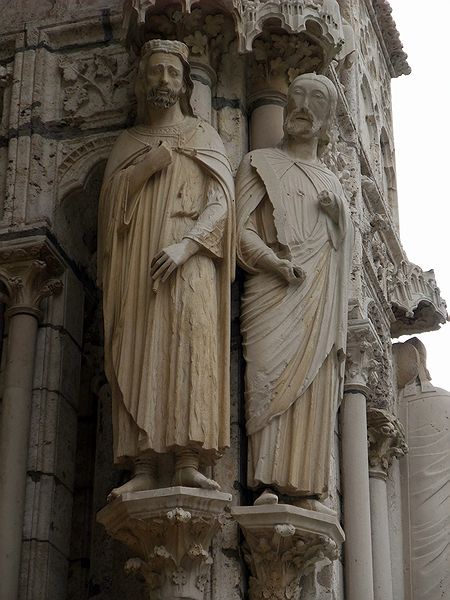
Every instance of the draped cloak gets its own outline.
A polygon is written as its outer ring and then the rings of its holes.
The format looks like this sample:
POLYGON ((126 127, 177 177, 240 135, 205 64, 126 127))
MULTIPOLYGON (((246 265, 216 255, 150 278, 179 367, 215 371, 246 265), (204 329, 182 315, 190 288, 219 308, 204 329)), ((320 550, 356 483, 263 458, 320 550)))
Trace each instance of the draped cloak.
POLYGON ((285 494, 323 496, 327 495, 332 442, 337 408, 342 394, 347 322, 347 299, 353 240, 353 230, 342 187, 334 174, 323 165, 315 165, 292 159, 278 148, 253 151, 244 158, 237 176, 237 240, 238 260, 248 274, 242 301, 241 320, 246 366, 246 412, 249 441, 248 482, 252 488, 262 484, 272 484, 285 494), (258 258, 270 251, 304 269, 306 277, 302 284, 289 284, 277 274, 258 267, 258 258), (319 207, 318 194, 324 190, 332 191, 337 199, 339 216, 337 224, 319 207))
POLYGON ((207 123, 187 116, 181 125, 166 128, 134 127, 121 134, 110 156, 100 197, 98 271, 102 288, 105 338, 105 370, 112 392, 115 461, 121 463, 147 450, 164 453, 182 446, 197 449, 203 462, 211 463, 229 443, 229 324, 230 286, 234 271, 233 179, 223 145, 216 131, 207 123), (200 250, 172 273, 166 282, 154 282, 150 275, 151 260, 165 247, 179 242, 185 237, 200 244, 200 250), (170 165, 152 175, 133 198, 128 191, 130 177, 134 167, 150 149, 163 141, 172 148, 173 159, 170 165))

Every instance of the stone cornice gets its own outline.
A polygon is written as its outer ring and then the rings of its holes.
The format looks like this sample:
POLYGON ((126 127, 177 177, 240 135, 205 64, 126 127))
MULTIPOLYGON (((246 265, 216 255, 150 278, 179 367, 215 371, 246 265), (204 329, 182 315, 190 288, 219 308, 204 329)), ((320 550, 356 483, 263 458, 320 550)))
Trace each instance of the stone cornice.
POLYGON ((407 61, 407 55, 403 49, 403 45, 400 39, 400 35, 395 22, 392 16, 392 8, 387 0, 366 0, 368 7, 373 9, 379 28, 379 32, 381 36, 381 42, 385 49, 392 69, 392 73, 393 77, 398 77, 402 75, 407 75, 411 73, 411 68, 407 61))

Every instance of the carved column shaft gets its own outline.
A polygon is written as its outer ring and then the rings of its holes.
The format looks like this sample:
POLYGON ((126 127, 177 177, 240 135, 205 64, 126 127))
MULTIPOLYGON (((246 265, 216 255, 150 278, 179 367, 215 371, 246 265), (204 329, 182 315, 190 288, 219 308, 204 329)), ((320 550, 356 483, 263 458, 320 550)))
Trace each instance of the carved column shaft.
POLYGON ((344 527, 346 535, 345 554, 346 576, 346 588, 348 600, 373 600, 372 550, 370 540, 371 527, 370 512, 369 480, 367 466, 368 457, 367 446, 366 397, 362 392, 358 391, 347 390, 344 395, 341 413, 343 493, 345 499, 344 508, 344 527))
POLYGON ((377 364, 374 360, 373 348, 378 338, 369 321, 353 321, 349 325, 345 391, 341 414, 342 454, 342 472, 344 501, 344 527, 346 534, 345 554, 346 576, 346 600, 373 600, 373 577, 371 535, 370 495, 369 488, 366 401, 369 391, 370 373, 377 364))
POLYGON ((394 600, 392 575, 387 487, 386 482, 389 468, 394 457, 403 456, 407 450, 403 428, 397 418, 386 411, 379 409, 369 408, 368 413, 369 461, 370 489, 370 497, 372 532, 373 571, 374 577, 374 600, 394 600))
POLYGON ((255 103, 251 114, 250 125, 250 146, 252 150, 260 148, 275 146, 280 142, 283 136, 283 113, 285 100, 273 94, 260 99, 260 101, 255 103))
POLYGON ((393 600, 392 572, 391 565, 388 510, 385 480, 375 477, 371 473, 370 480, 370 505, 371 509, 373 568, 374 584, 374 600, 393 600))
POLYGON ((9 321, 9 335, 8 340, 5 384, 0 432, 0 528, 1 532, 0 577, 2 582, 0 598, 4 600, 16 598, 19 572, 22 537, 22 530, 25 496, 27 459, 31 409, 31 400, 35 347, 38 323, 36 317, 30 314, 16 313, 9 321))
POLYGON ((199 62, 191 64, 191 75, 194 82, 194 88, 191 100, 194 111, 195 114, 199 117, 210 123, 211 123, 212 111, 212 88, 215 78, 215 74, 213 69, 207 65, 199 62))
POLYGON ((1 299, 9 306, 6 313, 9 323, 5 380, 0 431, 0 579, 0 600, 16 600, 18 592, 27 467, 28 449, 32 403, 32 389, 38 321, 40 314, 39 306, 42 299, 59 291, 63 284, 50 278, 53 270, 45 260, 36 260, 45 248, 42 242, 27 248, 0 249, 0 259, 7 257, 8 263, 0 269, 0 278, 6 291, 1 299))

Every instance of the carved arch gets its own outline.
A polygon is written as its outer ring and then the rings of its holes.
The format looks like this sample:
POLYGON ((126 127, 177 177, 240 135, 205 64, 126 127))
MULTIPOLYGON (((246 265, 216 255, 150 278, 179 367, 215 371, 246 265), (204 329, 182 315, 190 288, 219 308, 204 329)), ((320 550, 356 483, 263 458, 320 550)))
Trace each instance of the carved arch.
POLYGON ((97 221, 98 203, 106 162, 116 137, 111 135, 101 140, 91 140, 77 147, 65 160, 60 166, 59 175, 58 198, 53 215, 53 227, 59 242, 67 254, 77 266, 93 283, 96 279, 97 221))
POLYGON ((82 189, 88 176, 90 172, 97 164, 107 160, 117 136, 117 132, 101 138, 92 138, 75 147, 64 159, 58 167, 58 203, 69 194, 78 189, 82 189))

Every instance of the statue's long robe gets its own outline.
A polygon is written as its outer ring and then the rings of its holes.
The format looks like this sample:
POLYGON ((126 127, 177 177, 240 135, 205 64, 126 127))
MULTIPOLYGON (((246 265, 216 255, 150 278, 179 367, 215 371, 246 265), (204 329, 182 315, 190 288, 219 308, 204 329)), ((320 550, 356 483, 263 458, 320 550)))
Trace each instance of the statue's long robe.
POLYGON ((105 336, 105 369, 112 391, 115 460, 120 463, 147 450, 163 453, 182 447, 197 448, 203 461, 212 462, 229 443, 229 323, 230 285, 233 274, 233 180, 222 142, 213 128, 204 122, 187 116, 181 126, 166 128, 135 127, 123 133, 115 144, 106 170, 99 208, 99 277, 103 290, 103 305, 105 336), (151 260, 165 247, 180 241, 184 238, 195 240, 201 249, 165 281, 155 284, 150 275, 151 260), (133 198, 128 191, 133 164, 139 162, 150 147, 158 145, 162 140, 173 149, 173 161, 168 167, 154 174, 133 198))
POLYGON ((331 450, 336 414, 342 389, 347 318, 347 298, 353 239, 352 227, 342 188, 334 174, 325 167, 292 160, 278 148, 253 151, 243 161, 237 177, 237 231, 238 259, 248 275, 242 302, 241 323, 246 363, 246 399, 247 433, 249 437, 248 481, 251 487, 274 484, 282 493, 325 496, 328 490, 331 450), (262 254, 274 251, 279 257, 291 260, 305 271, 306 279, 301 285, 290 284, 274 273, 257 266, 262 254), (339 218, 337 226, 319 206, 318 194, 324 190, 333 191, 338 200, 339 218))

